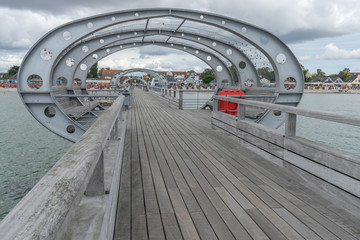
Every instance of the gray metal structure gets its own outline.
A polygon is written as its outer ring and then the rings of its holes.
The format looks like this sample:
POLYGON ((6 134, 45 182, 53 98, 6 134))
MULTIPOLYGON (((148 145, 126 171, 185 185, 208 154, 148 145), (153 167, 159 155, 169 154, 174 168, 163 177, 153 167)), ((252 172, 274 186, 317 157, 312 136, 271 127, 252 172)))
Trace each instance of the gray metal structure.
MULTIPOLYGON (((30 50, 25 57, 18 75, 18 91, 26 107, 39 122, 55 133, 72 141, 78 140, 88 127, 68 112, 68 108, 64 107, 68 102, 65 97, 60 98, 56 96, 60 91, 69 95, 70 102, 75 102, 78 109, 91 102, 84 102, 79 93, 79 87, 74 87, 74 79, 80 84, 81 94, 86 93, 86 75, 93 64, 115 52, 129 48, 153 45, 175 49, 189 53, 204 61, 214 70, 219 88, 227 81, 235 88, 246 91, 250 81, 255 86, 259 86, 259 78, 256 67, 269 66, 275 71, 276 87, 273 100, 274 103, 296 106, 302 97, 304 80, 303 73, 295 56, 285 44, 274 35, 262 29, 241 21, 224 16, 205 12, 181 9, 135 9, 98 15, 74 21, 63 25, 51 31, 39 40, 30 50)), ((285 114, 275 114, 271 111, 266 111, 254 121, 268 126, 277 127, 282 124, 285 118, 285 114)), ((96 113, 87 110, 96 117, 96 113)))
MULTIPOLYGON (((128 74, 137 72, 141 72, 149 74, 152 78, 157 79, 161 85, 167 85, 167 81, 164 76, 160 73, 156 71, 149 69, 137 68, 133 68, 135 69, 129 69, 116 73, 112 78, 110 82, 111 87, 114 88, 118 87, 120 85, 120 81, 122 77, 128 74)), ((148 83, 144 80, 142 81, 146 84, 148 83)))

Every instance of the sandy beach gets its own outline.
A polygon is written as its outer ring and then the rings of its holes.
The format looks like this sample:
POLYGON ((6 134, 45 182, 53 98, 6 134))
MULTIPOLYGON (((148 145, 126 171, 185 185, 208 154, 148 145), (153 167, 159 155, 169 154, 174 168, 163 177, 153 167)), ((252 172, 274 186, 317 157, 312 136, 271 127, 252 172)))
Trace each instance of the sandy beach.
POLYGON ((0 88, 0 92, 17 92, 17 88, 0 88))
POLYGON ((331 93, 340 94, 360 94, 360 89, 349 89, 348 92, 344 93, 345 92, 339 92, 339 90, 335 89, 329 90, 317 89, 319 90, 313 89, 306 89, 305 88, 304 93, 308 93, 323 94, 333 94, 331 93))
MULTIPOLYGON (((314 90, 309 89, 305 89, 304 92, 305 93, 323 94, 344 94, 346 93, 339 93, 338 90, 327 90, 317 89, 319 90, 312 89, 314 90)), ((17 90, 17 88, 0 88, 0 92, 16 92, 17 90)), ((360 89, 350 89, 346 94, 360 94, 360 89)))

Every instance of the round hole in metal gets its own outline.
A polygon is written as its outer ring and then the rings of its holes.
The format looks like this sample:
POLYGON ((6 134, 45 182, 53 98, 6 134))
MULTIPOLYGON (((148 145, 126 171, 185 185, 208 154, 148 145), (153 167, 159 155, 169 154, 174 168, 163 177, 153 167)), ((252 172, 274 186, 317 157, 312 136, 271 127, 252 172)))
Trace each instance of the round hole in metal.
POLYGON ((41 88, 43 84, 43 80, 42 79, 39 75, 35 74, 30 75, 27 79, 27 83, 29 87, 33 89, 37 89, 41 88))
POLYGON ((46 48, 45 48, 41 50, 40 52, 40 56, 43 60, 47 60, 46 61, 51 59, 53 55, 52 51, 46 48))
POLYGON ((240 69, 244 69, 246 67, 246 63, 244 61, 240 61, 239 64, 240 69))
POLYGON ((66 129, 67 132, 71 134, 75 132, 75 127, 72 125, 68 125, 66 129))
POLYGON ((56 109, 54 107, 50 106, 49 106, 45 108, 44 112, 45 116, 49 118, 53 118, 56 114, 56 109))
POLYGON ((292 77, 287 77, 289 78, 286 78, 284 82, 284 86, 286 90, 291 90, 295 89, 295 88, 297 84, 297 83, 296 79, 292 77))

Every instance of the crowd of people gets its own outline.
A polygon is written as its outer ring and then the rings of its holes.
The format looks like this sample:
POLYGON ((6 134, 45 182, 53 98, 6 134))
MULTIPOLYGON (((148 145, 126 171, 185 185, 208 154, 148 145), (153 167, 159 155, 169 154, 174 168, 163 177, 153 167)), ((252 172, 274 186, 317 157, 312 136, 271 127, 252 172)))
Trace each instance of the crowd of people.
POLYGON ((16 83, 10 82, 9 82, 5 81, 7 82, 3 82, 1 83, 0 81, 0 88, 16 88, 17 87, 16 83))

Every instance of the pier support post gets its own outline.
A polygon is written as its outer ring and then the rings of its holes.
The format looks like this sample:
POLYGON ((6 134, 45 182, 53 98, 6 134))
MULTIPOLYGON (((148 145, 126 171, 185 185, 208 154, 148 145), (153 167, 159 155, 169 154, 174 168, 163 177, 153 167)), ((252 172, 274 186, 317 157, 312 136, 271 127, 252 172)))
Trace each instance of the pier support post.
POLYGON ((86 189, 85 194, 87 196, 98 196, 103 195, 105 190, 104 183, 104 153, 102 152, 97 164, 95 168, 92 176, 90 180, 86 189))
POLYGON ((130 92, 125 92, 121 93, 125 96, 124 105, 124 106, 126 110, 129 109, 130 103, 130 92))
POLYGON ((215 112, 219 111, 218 110, 218 100, 217 99, 213 99, 213 109, 211 109, 215 112))
POLYGON ((181 89, 179 92, 179 109, 182 110, 183 110, 183 92, 181 89))
POLYGON ((296 134, 296 115, 294 114, 288 113, 286 114, 285 131, 285 136, 288 137, 294 137, 296 134))
POLYGON ((245 112, 246 108, 245 105, 239 104, 238 105, 238 120, 244 120, 245 118, 245 112))

